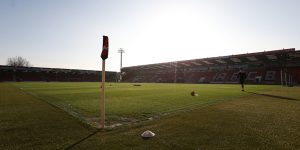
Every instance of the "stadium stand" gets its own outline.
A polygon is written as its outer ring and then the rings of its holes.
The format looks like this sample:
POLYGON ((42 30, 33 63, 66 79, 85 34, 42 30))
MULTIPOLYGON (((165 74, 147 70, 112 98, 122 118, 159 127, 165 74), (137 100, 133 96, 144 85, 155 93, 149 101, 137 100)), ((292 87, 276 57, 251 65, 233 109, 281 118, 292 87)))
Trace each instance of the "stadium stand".
MULTIPOLYGON (((102 77, 101 71, 86 70, 66 69, 50 68, 28 67, 17 67, 0 65, 0 81, 19 81, 17 82, 24 81, 44 81, 51 82, 49 81, 64 82, 90 82, 101 81, 101 75, 102 77)), ((116 82, 117 78, 117 72, 114 72, 106 71, 106 81, 109 82, 116 82)))
POLYGON ((237 76, 239 68, 243 68, 247 73, 246 83, 257 84, 296 84, 300 83, 300 51, 293 48, 285 49, 251 53, 235 55, 217 57, 180 61, 163 63, 126 67, 122 68, 122 76, 123 82, 151 82, 174 83, 238 83, 237 76))

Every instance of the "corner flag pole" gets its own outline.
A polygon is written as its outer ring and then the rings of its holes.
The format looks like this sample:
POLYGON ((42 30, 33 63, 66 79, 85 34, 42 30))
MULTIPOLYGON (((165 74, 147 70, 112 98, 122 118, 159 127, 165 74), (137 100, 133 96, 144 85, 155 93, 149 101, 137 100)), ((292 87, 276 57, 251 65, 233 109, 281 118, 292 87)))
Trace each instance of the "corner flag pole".
POLYGON ((102 60, 102 79, 101 90, 102 96, 101 94, 100 105, 100 128, 104 129, 105 125, 105 60, 102 60))
POLYGON ((102 95, 101 93, 100 106, 100 128, 104 129, 105 125, 105 59, 109 58, 108 57, 108 38, 107 36, 103 36, 103 45, 101 54, 102 62, 102 78, 101 91, 102 95))

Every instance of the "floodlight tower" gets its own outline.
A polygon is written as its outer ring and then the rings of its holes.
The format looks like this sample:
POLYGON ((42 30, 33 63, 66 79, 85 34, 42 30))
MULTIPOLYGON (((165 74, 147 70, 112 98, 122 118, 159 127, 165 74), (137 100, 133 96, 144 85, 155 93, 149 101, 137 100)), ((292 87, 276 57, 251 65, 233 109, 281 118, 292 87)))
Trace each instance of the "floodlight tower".
POLYGON ((126 52, 121 48, 118 50, 118 53, 120 53, 120 71, 121 73, 122 65, 122 54, 126 52))
POLYGON ((126 52, 121 48, 118 50, 118 53, 120 53, 120 82, 122 79, 122 71, 121 73, 122 65, 122 54, 126 52))

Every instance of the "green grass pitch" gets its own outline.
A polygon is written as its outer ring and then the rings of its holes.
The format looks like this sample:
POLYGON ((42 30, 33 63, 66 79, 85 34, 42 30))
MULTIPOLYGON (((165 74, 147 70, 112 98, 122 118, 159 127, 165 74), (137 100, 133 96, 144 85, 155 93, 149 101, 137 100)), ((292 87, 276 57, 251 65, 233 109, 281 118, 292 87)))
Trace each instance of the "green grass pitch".
POLYGON ((111 129, 99 132, 89 125, 95 126, 99 115, 100 83, 88 83, 24 82, 22 83, 0 83, 0 149, 65 149, 76 143, 71 149, 299 149, 300 133, 300 87, 285 87, 269 85, 246 85, 246 92, 241 92, 238 84, 160 84, 140 83, 140 87, 130 83, 106 83, 106 104, 107 126, 117 123, 124 125, 111 129), (157 134, 153 139, 147 140, 141 139, 140 134, 147 129, 157 134), (195 98, 189 94, 193 90, 199 95, 195 98))
MULTIPOLYGON (((207 84, 203 85, 198 84, 152 84, 148 83, 138 84, 142 86, 134 86, 134 84, 126 83, 106 83, 106 107, 107 125, 115 123, 127 123, 145 120, 149 118, 158 117, 162 115, 173 113, 207 105, 220 101, 229 100, 236 97, 240 97, 245 94, 240 91, 240 87, 236 85, 211 85, 207 84), (191 91, 194 91, 199 94, 196 98, 190 95, 191 91)), ((35 96, 59 107, 73 114, 91 124, 96 124, 99 117, 100 101, 100 83, 17 83, 15 85, 24 91, 30 93, 35 96)), ((253 85, 246 87, 251 91, 264 91, 272 88, 274 86, 254 86, 253 85)))

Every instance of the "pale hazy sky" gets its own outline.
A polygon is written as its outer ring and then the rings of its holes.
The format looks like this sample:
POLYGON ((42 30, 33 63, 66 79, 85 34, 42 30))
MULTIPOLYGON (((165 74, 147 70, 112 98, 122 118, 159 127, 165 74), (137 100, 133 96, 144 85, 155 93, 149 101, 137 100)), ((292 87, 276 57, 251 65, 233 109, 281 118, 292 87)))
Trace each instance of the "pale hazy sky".
POLYGON ((120 47, 126 50, 123 59, 123 67, 156 63, 237 54, 285 48, 293 48, 300 49, 300 0, 93 0, 0 0, 0 65, 5 65, 8 57, 21 56, 27 59, 36 67, 44 67, 101 70, 101 60, 100 56, 102 45, 102 35, 108 35, 110 40, 109 55, 107 62, 107 70, 119 71, 120 56, 117 52, 120 47))

